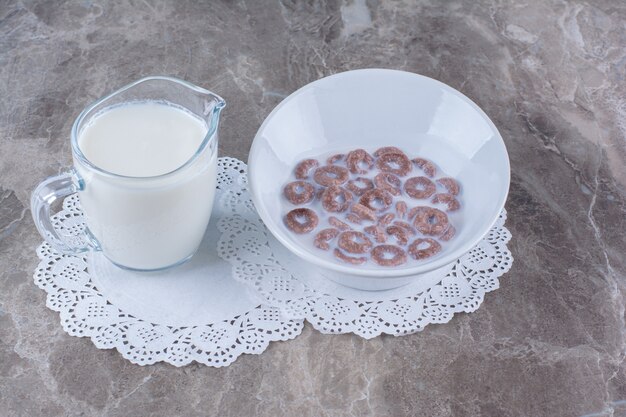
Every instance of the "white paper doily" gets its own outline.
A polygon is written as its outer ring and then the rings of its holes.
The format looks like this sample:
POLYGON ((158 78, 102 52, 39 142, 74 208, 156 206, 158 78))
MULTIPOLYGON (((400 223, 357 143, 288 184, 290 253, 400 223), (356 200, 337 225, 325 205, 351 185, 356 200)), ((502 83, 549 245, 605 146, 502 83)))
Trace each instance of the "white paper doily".
POLYGON ((223 206, 231 208, 231 214, 222 218, 217 225, 222 234, 218 244, 218 255, 232 264, 233 277, 250 285, 267 304, 279 307, 285 316, 294 319, 306 319, 320 332, 329 334, 354 333, 365 338, 373 338, 383 333, 399 336, 413 333, 421 330, 430 323, 444 323, 449 321, 456 312, 474 312, 482 303, 485 293, 497 289, 499 285, 498 278, 510 269, 513 259, 506 245, 512 236, 504 225, 507 211, 502 211, 496 223, 484 239, 471 250, 437 276, 433 273, 428 277, 416 279, 414 283, 389 291, 362 291, 338 285, 324 278, 320 269, 301 260, 289 252, 271 235, 255 212, 248 191, 243 189, 238 193, 232 189, 223 197, 229 200, 223 206))
MULTIPOLYGON (((83 256, 70 256, 57 253, 46 243, 42 243, 37 250, 40 262, 34 274, 35 283, 47 293, 46 306, 60 313, 63 329, 71 335, 90 338, 97 347, 103 349, 115 348, 127 359, 136 364, 145 365, 163 361, 180 367, 194 361, 216 367, 228 365, 243 353, 257 354, 263 352, 271 341, 292 339, 300 333, 303 325, 302 320, 286 320, 277 307, 268 306, 246 285, 233 279, 230 265, 217 255, 215 246, 219 236, 216 224, 223 215, 231 215, 242 193, 246 193, 245 165, 236 159, 220 158, 218 164, 218 188, 211 221, 199 251, 190 262, 171 270, 158 273, 141 274, 129 272, 113 266, 99 253, 90 253, 83 256)), ((84 227, 78 196, 72 195, 63 202, 63 210, 56 214, 53 223, 63 236, 78 236, 84 227)))

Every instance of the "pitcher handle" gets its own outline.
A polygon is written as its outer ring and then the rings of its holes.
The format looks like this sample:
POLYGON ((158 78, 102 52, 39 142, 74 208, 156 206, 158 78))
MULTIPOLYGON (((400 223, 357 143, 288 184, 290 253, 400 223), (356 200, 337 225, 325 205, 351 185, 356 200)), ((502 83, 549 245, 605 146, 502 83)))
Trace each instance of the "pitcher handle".
POLYGON ((86 252, 90 250, 100 250, 100 245, 86 226, 83 232, 84 237, 62 237, 53 226, 50 214, 51 205, 60 198, 63 198, 84 189, 84 182, 80 177, 73 167, 70 171, 48 178, 39 184, 32 194, 31 199, 31 210, 34 222, 41 236, 57 251, 64 254, 77 254, 86 252))

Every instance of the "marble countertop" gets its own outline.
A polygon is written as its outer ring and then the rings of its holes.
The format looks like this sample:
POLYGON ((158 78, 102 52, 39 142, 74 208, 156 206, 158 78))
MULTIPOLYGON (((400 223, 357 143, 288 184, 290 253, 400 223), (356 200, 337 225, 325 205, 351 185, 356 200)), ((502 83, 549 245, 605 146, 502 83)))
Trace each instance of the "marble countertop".
POLYGON ((626 2, 615 0, 584 2, 579 0, 481 1, 281 1, 159 2, 152 0, 122 2, 8 0, 0 4, 0 415, 15 416, 266 416, 284 415, 313 416, 385 415, 402 416, 626 416, 626 383, 624 313, 626 271, 626 2), (228 102, 221 131, 220 154, 246 160, 250 142, 263 119, 288 94, 311 81, 336 72, 365 67, 397 68, 426 75, 451 85, 478 103, 499 127, 510 154, 512 173, 507 226, 512 232, 513 267, 476 313, 456 315, 449 324, 428 326, 422 333, 400 338, 379 337, 369 341, 350 335, 324 336, 308 326, 297 340, 272 344, 261 356, 244 355, 229 367, 217 369, 194 365, 178 369, 165 364, 143 367, 130 364, 115 351, 96 349, 90 341, 65 335, 57 314, 45 307, 45 294, 33 284, 32 274, 38 262, 34 250, 41 240, 30 217, 29 194, 39 181, 70 166, 69 129, 75 117, 89 102, 143 75, 164 74, 182 78, 222 94, 228 102))

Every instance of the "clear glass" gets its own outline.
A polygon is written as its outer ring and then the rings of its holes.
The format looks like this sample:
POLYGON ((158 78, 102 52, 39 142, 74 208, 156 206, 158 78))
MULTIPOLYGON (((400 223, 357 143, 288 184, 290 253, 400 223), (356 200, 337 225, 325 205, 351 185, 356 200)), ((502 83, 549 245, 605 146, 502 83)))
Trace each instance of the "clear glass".
POLYGON ((158 270, 177 265, 191 258, 198 248, 209 221, 215 192, 217 169, 218 129, 220 114, 226 102, 216 94, 181 80, 167 77, 147 77, 128 85, 88 106, 75 121, 71 134, 73 166, 68 172, 45 180, 32 192, 31 205, 34 221, 42 236, 57 250, 63 253, 75 254, 91 250, 102 251, 105 256, 118 266, 129 269, 145 271, 158 270), (79 145, 79 137, 82 130, 94 118, 109 108, 129 103, 146 101, 161 103, 183 108, 204 121, 207 126, 207 133, 194 155, 181 166, 171 172, 151 177, 134 177, 115 174, 98 167, 86 158, 79 145), (57 200, 77 192, 80 199, 87 227, 83 236, 71 238, 59 235, 53 226, 50 217, 51 205, 57 200))

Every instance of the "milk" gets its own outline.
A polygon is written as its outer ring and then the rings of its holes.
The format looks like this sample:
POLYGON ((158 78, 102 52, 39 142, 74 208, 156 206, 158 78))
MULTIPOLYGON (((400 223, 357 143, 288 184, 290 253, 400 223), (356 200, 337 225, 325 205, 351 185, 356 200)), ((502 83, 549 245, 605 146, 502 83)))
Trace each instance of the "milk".
POLYGON ((182 108, 159 102, 143 101, 108 108, 95 116, 78 134, 78 146, 88 161, 105 172, 89 169, 78 160, 75 165, 84 182, 84 188, 79 195, 88 228, 100 244, 105 255, 115 263, 136 269, 160 269, 182 261, 192 256, 198 248, 208 223, 215 193, 217 164, 217 138, 212 138, 208 148, 199 154, 190 164, 183 167, 197 153, 209 129, 204 121, 182 108))

